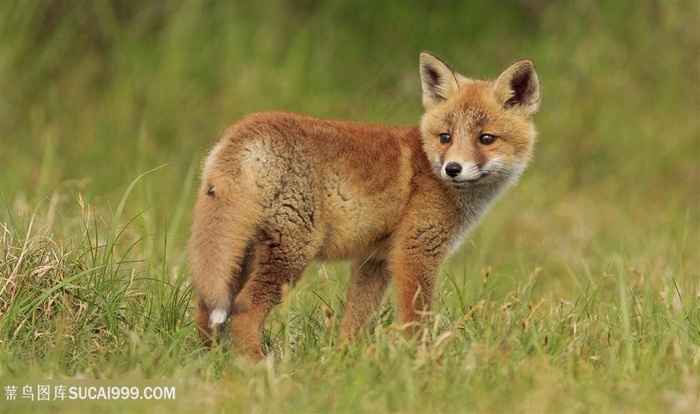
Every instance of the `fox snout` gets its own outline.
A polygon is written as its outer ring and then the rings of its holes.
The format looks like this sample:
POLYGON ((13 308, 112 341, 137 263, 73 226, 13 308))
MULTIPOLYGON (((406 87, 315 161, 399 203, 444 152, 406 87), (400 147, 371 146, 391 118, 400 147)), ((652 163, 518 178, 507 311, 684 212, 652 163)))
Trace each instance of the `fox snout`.
POLYGON ((475 182, 488 175, 488 172, 485 171, 476 164, 472 162, 464 161, 466 162, 448 161, 444 163, 444 164, 441 170, 441 175, 444 180, 454 183, 471 182, 475 182))
POLYGON ((454 162, 450 162, 446 164, 444 168, 446 175, 453 178, 458 176, 462 171, 462 167, 460 163, 454 162))

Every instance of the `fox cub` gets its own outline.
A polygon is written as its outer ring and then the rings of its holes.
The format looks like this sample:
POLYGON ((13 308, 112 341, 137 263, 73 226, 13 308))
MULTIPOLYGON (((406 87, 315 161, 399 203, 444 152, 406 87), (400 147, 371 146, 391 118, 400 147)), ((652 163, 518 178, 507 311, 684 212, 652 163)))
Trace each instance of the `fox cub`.
POLYGON ((195 321, 206 345, 216 346, 217 329, 230 315, 233 340, 251 355, 262 357, 261 335, 265 319, 273 307, 281 302, 284 290, 296 283, 312 260, 351 260, 353 265, 340 332, 341 340, 352 339, 368 318, 377 311, 392 278, 398 291, 399 322, 413 327, 430 308, 436 279, 444 259, 459 247, 466 235, 504 191, 516 182, 530 160, 536 133, 532 117, 538 112, 540 100, 538 75, 531 60, 520 60, 508 68, 494 81, 466 79, 432 53, 420 54, 420 72, 424 113, 419 126, 405 127, 352 123, 279 112, 254 114, 227 128, 204 162, 201 186, 195 208, 189 251, 190 270, 198 297, 195 321))

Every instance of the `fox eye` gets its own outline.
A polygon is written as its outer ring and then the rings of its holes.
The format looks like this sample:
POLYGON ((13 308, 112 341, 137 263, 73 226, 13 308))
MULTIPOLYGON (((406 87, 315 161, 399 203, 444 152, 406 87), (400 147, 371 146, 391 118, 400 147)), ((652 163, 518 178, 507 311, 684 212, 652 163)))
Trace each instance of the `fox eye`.
POLYGON ((481 134, 478 140, 481 145, 483 145, 487 146, 492 144, 496 141, 496 137, 494 135, 488 134, 481 134))
POLYGON ((451 142, 451 135, 448 133, 441 133, 439 137, 440 137, 440 143, 443 144, 447 144, 451 142))

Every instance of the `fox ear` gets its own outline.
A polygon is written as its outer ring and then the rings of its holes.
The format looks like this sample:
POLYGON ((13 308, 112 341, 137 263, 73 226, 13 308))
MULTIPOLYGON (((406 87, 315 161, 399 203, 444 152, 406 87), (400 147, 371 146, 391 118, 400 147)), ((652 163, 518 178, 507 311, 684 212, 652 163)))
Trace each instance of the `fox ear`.
POLYGON ((422 102, 425 109, 428 109, 433 106, 450 98, 458 92, 459 86, 454 72, 446 63, 436 56, 429 52, 424 52, 420 54, 420 71, 422 86, 422 102))
POLYGON ((494 91, 498 100, 502 103, 504 109, 513 108, 518 108, 524 112, 527 116, 533 116, 539 111, 540 101, 539 82, 537 73, 533 62, 529 60, 520 60, 512 65, 501 74, 494 83, 494 91))

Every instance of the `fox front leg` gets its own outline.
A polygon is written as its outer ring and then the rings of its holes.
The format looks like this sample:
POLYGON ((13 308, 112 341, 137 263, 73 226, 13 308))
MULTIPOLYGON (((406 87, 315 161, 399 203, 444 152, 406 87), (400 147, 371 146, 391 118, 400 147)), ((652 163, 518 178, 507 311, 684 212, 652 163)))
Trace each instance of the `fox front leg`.
POLYGON ((399 304, 398 315, 400 324, 408 332, 413 333, 417 332, 431 309, 437 270, 422 270, 420 265, 416 266, 416 263, 403 263, 397 271, 396 280, 399 304))
POLYGON ((399 308, 399 322, 410 332, 416 332, 431 309, 435 283, 443 259, 447 250, 448 240, 445 234, 436 227, 428 227, 418 228, 411 232, 411 237, 406 238, 392 258, 392 266, 398 292, 399 308))
POLYGON ((341 342, 353 339, 358 333, 362 327, 372 315, 376 316, 390 281, 391 277, 386 261, 379 261, 365 260, 354 263, 348 289, 346 307, 339 336, 341 342))

